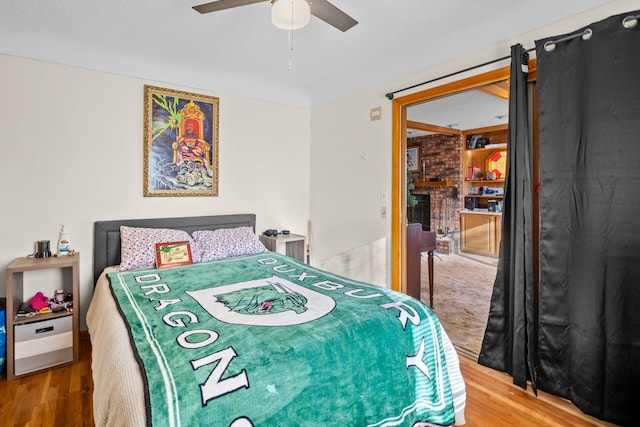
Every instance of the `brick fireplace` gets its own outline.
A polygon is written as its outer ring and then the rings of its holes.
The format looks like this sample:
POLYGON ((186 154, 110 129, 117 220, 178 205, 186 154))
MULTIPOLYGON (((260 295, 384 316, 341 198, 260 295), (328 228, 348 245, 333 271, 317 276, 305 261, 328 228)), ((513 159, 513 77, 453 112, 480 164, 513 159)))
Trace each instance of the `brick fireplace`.
POLYGON ((428 215, 422 215, 423 218, 428 218, 429 223, 428 228, 423 223, 423 229, 438 232, 449 232, 450 239, 438 239, 438 253, 450 253, 457 245, 460 227, 459 212, 462 208, 463 199, 460 192, 463 182, 462 151, 462 138, 457 135, 448 135, 434 134, 407 139, 407 146, 412 147, 418 146, 420 150, 420 166, 418 171, 412 173, 411 178, 414 182, 422 181, 431 182, 438 179, 438 185, 417 187, 412 193, 421 201, 428 200, 428 215), (449 181, 452 185, 441 185, 449 181))

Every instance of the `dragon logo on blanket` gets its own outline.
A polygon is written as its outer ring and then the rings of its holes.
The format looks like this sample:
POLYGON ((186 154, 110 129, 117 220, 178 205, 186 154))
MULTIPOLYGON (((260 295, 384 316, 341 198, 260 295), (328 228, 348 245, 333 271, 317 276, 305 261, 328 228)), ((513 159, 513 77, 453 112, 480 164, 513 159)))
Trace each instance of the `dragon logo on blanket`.
POLYGON ((257 288, 243 289, 218 296, 217 300, 235 312, 245 314, 272 314, 290 311, 297 313, 303 313, 306 309, 307 298, 294 292, 278 282, 271 281, 267 281, 268 285, 257 288))
POLYGON ((331 312, 336 306, 335 300, 331 297, 299 285, 281 277, 273 276, 268 278, 230 284, 222 286, 185 292, 190 296, 212 316, 223 322, 235 324, 262 326, 285 326, 302 324, 316 320, 331 312))

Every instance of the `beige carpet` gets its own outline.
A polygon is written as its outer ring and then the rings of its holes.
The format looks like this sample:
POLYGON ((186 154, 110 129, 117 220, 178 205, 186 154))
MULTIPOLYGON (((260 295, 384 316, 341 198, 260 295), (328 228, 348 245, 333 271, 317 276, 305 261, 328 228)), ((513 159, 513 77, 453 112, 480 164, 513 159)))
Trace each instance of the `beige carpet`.
MULTIPOLYGON (((480 351, 489 312, 491 295, 496 273, 497 259, 471 256, 464 254, 451 254, 434 257, 434 311, 439 318, 446 332, 455 346, 477 357, 480 351)), ((421 300, 427 304, 429 300, 428 271, 428 259, 425 252, 422 257, 421 300)))

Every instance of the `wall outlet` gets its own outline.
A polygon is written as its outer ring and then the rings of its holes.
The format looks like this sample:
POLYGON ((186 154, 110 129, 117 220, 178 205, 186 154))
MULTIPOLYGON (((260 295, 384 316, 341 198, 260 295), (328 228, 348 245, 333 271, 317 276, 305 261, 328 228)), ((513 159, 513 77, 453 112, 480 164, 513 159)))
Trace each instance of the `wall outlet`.
POLYGON ((387 215, 387 207, 385 206, 381 206, 380 209, 380 216, 382 219, 386 219, 387 215))

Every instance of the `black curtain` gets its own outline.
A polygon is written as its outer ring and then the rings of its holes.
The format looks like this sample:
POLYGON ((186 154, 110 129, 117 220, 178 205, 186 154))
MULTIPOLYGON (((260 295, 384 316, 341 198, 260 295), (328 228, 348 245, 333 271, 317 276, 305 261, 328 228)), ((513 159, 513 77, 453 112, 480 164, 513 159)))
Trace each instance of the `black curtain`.
POLYGON ((494 285, 488 322, 479 357, 479 363, 511 374, 514 379, 514 383, 526 388, 527 380, 532 380, 535 390, 534 373, 535 341, 533 253, 532 188, 532 161, 529 122, 529 99, 527 86, 528 74, 527 65, 529 57, 521 45, 514 45, 511 50, 508 150, 508 169, 506 175, 500 252, 496 279, 494 285))
POLYGON ((618 424, 637 425, 640 421, 640 24, 626 29, 632 21, 624 18, 640 13, 636 11, 611 17, 569 34, 536 41, 539 113, 540 209, 540 286, 538 387, 571 400, 586 413, 618 424), (546 42, 568 39, 557 43, 554 50, 548 51, 544 48, 546 42), (588 28, 592 37, 585 41, 580 35, 588 28))

